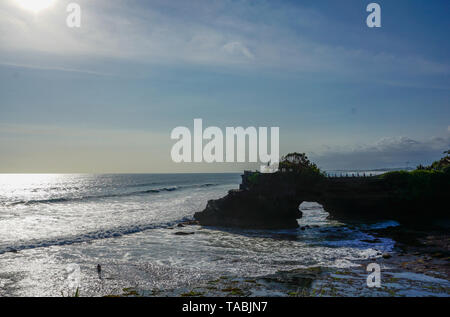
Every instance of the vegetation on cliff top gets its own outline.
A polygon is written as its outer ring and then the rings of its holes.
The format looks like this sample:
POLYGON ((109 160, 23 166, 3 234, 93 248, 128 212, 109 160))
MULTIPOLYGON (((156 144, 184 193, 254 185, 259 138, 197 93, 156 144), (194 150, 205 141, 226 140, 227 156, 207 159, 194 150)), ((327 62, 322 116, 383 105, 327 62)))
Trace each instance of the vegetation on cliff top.
POLYGON ((438 161, 436 161, 429 166, 425 167, 421 165, 415 170, 410 172, 402 171, 389 172, 380 176, 390 187, 398 192, 404 198, 408 200, 421 199, 428 197, 439 196, 448 193, 450 185, 450 156, 448 155, 450 151, 445 151, 446 156, 438 161))
MULTIPOLYGON (((312 178, 317 179, 321 179, 325 177, 325 173, 320 170, 315 163, 312 163, 308 158, 305 153, 301 153, 293 152, 281 157, 278 167, 278 173, 285 173, 291 176, 301 174, 304 181, 310 181, 312 178)), ((247 175, 248 185, 254 185, 258 184, 260 179, 262 176, 260 172, 255 172, 247 175)))
POLYGON ((448 154, 446 156, 442 158, 438 161, 433 162, 430 166, 425 166, 419 165, 416 170, 424 170, 435 171, 450 172, 450 150, 444 152, 444 154, 448 154))
POLYGON ((315 174, 323 174, 321 170, 317 166, 316 164, 311 162, 308 158, 305 153, 301 153, 293 152, 295 153, 290 153, 282 157, 279 164, 279 169, 282 173, 283 171, 290 172, 309 172, 315 174))

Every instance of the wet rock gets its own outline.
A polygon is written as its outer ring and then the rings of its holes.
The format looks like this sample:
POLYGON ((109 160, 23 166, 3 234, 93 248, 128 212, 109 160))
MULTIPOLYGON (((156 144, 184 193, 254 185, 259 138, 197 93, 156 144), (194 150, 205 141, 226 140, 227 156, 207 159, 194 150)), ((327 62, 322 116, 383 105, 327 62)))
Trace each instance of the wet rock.
POLYGON ((361 240, 362 242, 369 243, 380 243, 381 241, 381 240, 377 238, 378 239, 373 239, 371 240, 367 239, 361 240))
POLYGON ((392 257, 390 254, 386 253, 385 253, 381 256, 385 259, 388 259, 392 257))
POLYGON ((173 234, 182 236, 187 235, 191 235, 195 233, 193 232, 187 232, 180 231, 176 232, 173 234))
POLYGON ((189 225, 199 225, 199 222, 196 220, 187 220, 189 221, 185 221, 181 223, 186 226, 189 225))

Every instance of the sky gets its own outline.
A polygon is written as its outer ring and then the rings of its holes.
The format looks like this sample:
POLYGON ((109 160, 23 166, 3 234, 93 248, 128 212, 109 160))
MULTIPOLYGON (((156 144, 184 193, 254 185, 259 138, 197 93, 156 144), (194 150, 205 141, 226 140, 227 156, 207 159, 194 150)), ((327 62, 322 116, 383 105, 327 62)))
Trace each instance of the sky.
POLYGON ((304 152, 323 169, 361 169, 414 166, 429 163, 441 157, 443 151, 450 149, 450 25, 448 0, 380 0, 382 28, 368 28, 366 7, 371 1, 353 0, 256 1, 232 0, 185 1, 89 0, 68 1, 57 0, 49 7, 38 12, 26 9, 20 2, 26 0, 3 0, 0 4, 0 173, 115 173, 166 172, 232 172, 256 166, 242 163, 173 163, 169 152, 176 141, 170 138, 171 131, 180 125, 193 129, 194 118, 202 118, 204 127, 280 127, 280 153, 304 152), (68 28, 66 7, 72 1, 81 6, 81 28, 68 28))

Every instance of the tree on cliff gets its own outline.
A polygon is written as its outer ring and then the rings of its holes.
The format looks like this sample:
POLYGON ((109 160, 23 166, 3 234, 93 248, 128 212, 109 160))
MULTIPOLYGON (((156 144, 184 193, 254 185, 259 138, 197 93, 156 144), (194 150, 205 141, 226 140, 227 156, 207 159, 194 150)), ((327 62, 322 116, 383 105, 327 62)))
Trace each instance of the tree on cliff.
POLYGON ((301 153, 293 152, 295 153, 290 153, 282 157, 279 164, 279 170, 283 172, 295 172, 310 171, 320 173, 320 169, 318 168, 316 164, 312 163, 308 158, 305 153, 301 153))
POLYGON ((416 168, 419 170, 425 170, 444 171, 450 171, 450 150, 446 151, 443 153, 448 155, 439 160, 434 162, 429 166, 426 166, 420 165, 416 168))

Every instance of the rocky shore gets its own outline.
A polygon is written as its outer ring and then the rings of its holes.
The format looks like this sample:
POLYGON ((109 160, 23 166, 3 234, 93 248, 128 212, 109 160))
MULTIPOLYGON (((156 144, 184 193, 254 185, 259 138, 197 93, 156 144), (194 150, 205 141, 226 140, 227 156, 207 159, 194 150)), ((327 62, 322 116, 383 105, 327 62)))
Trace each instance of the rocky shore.
POLYGON ((376 237, 383 238, 387 237, 396 239, 396 245, 392 252, 379 255, 375 257, 355 262, 355 266, 342 268, 315 266, 284 271, 279 271, 273 274, 258 276, 241 276, 225 275, 196 284, 180 288, 163 290, 155 289, 150 291, 136 288, 124 288, 122 292, 110 296, 166 296, 199 297, 207 296, 236 297, 278 296, 289 297, 352 297, 356 296, 373 297, 404 297, 427 296, 450 297, 450 259, 449 236, 445 229, 431 230, 424 228, 410 228, 402 226, 371 230, 376 237), (371 288, 367 286, 367 266, 371 263, 377 263, 381 269, 381 283, 380 287, 371 288))

